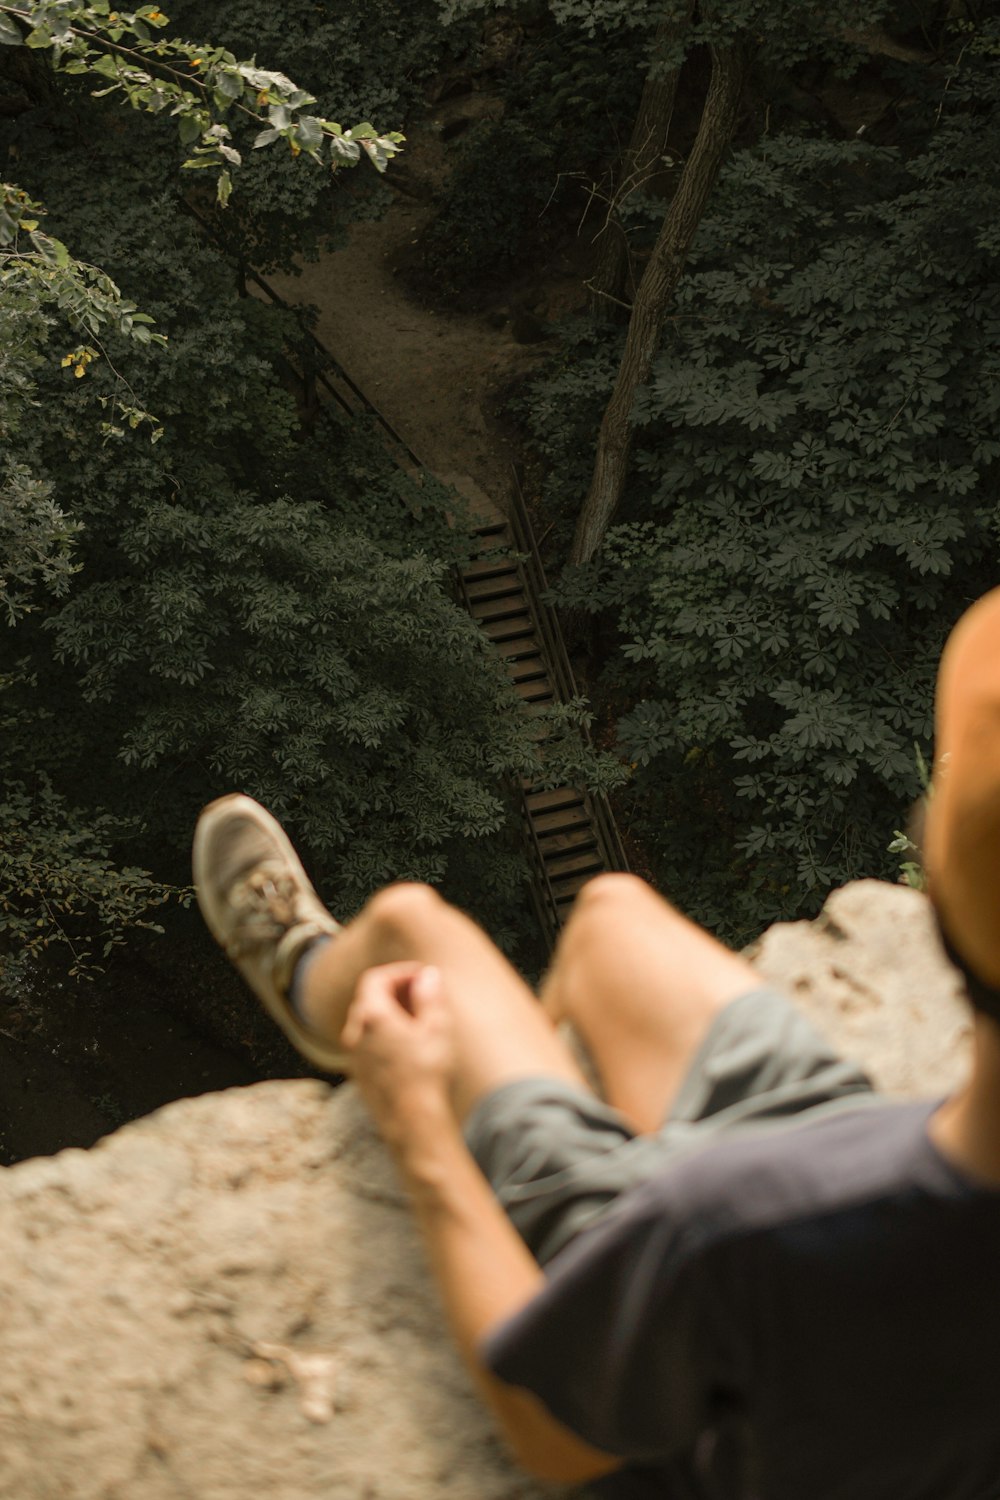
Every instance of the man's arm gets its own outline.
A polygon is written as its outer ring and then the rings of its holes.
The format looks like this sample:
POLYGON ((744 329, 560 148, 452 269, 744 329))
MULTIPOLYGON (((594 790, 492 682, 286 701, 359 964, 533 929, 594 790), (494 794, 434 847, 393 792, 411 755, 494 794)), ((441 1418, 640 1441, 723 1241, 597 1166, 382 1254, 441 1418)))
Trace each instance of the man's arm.
POLYGON ((439 1012, 429 988, 423 999, 417 986, 418 964, 397 964, 370 971, 361 982, 341 1040, 353 1055, 358 1084, 394 1157, 410 1196, 455 1342, 483 1398, 493 1412, 519 1464, 540 1478, 577 1483, 613 1471, 622 1461, 589 1446, 553 1418, 535 1397, 494 1377, 482 1363, 478 1349, 486 1334, 529 1302, 545 1282, 543 1273, 504 1213, 468 1151, 447 1097, 447 1018, 439 1012))
POLYGON ((442 1119, 410 1135, 404 1149, 394 1152, 407 1186, 456 1343, 480 1392, 496 1416, 518 1462, 539 1478, 580 1482, 617 1469, 621 1461, 592 1448, 554 1420, 536 1398, 495 1378, 482 1364, 477 1350, 489 1330, 515 1313, 532 1298, 544 1282, 543 1273, 508 1220, 471 1157, 453 1120, 442 1119))

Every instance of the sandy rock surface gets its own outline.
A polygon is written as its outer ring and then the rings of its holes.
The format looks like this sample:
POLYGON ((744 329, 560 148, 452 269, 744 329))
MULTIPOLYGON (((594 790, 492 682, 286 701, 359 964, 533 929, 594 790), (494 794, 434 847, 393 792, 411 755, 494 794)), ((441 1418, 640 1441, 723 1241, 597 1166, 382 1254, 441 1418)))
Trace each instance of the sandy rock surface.
POLYGON ((862 1061, 879 1089, 903 1097, 946 1093, 956 1088, 967 1075, 972 1037, 971 1011, 962 996, 962 981, 944 956, 926 897, 911 888, 869 880, 855 882, 831 894, 815 922, 775 924, 748 953, 765 977, 782 986, 842 1053, 862 1061))
POLYGON ((10 1168, 0 1178, 0 1495, 5 1500, 313 1500, 524 1500, 542 1493, 509 1468, 442 1333, 423 1262, 388 1160, 364 1118, 355 1091, 298 1081, 263 1084, 176 1103, 106 1139, 90 1152, 70 1151, 10 1168))
MULTIPOLYGON (((118 1132, 89 1152, 69 1151, 0 1171, 0 1497, 4 1500, 377 1500, 532 1500, 557 1493, 521 1478, 508 1465, 445 1338, 419 1249, 392 1171, 351 1090, 298 1081, 271 1083, 180 1102, 118 1132)), ((959 1079, 967 1063, 968 1021, 931 935, 924 898, 902 889, 866 881, 835 894, 819 921, 771 929, 758 947, 761 970, 782 981, 833 1037, 866 1060, 884 1086, 900 1093, 943 1092, 959 1079)))

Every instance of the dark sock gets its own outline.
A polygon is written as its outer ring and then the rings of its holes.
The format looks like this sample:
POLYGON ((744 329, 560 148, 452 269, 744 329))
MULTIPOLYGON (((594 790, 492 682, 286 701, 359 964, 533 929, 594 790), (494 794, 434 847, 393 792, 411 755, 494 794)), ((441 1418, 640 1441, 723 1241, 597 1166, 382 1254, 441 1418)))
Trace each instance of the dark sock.
POLYGON ((304 985, 306 976, 315 958, 333 938, 329 936, 319 936, 311 941, 303 950, 296 962, 289 991, 289 997, 291 1009, 300 1021, 306 1025, 310 1024, 303 1008, 305 990, 304 985))

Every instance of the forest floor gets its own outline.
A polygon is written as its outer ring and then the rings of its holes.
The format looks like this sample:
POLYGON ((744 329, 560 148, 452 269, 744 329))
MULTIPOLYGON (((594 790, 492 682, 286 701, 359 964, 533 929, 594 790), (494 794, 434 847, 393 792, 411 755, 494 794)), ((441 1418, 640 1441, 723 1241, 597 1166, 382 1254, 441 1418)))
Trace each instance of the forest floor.
POLYGON ((354 223, 347 246, 303 265, 300 276, 271 274, 266 280, 287 302, 311 305, 319 311, 314 333, 427 468, 435 474, 468 473, 489 495, 503 494, 509 481, 513 451, 492 415, 496 388, 537 361, 537 349, 517 344, 505 330, 494 330, 482 316, 439 313, 410 299, 394 269, 399 257, 414 241, 431 212, 428 207, 399 198, 381 220, 354 223))
MULTIPOLYGON (((408 181, 418 183, 423 201, 397 192, 382 218, 358 220, 350 227, 348 245, 301 264, 298 274, 271 274, 265 279, 285 301, 316 308, 315 334, 426 467, 437 476, 468 475, 500 506, 510 486, 512 467, 519 454, 513 434, 499 411, 503 392, 527 378, 552 352, 548 339, 525 343, 515 337, 516 320, 507 317, 503 297, 486 312, 439 311, 412 297, 400 272, 435 210, 434 199, 449 171, 446 149, 430 126, 409 135, 405 157, 408 181)), ((580 277, 568 261, 547 272, 544 294, 547 306, 558 314, 584 299, 580 277)))

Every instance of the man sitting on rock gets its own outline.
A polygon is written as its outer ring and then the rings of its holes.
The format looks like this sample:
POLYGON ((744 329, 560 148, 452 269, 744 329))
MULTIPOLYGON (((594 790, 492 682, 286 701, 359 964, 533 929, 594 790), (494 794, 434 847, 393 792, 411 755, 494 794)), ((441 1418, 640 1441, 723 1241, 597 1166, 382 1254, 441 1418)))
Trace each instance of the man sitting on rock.
POLYGON ((581 891, 538 1001, 477 926, 424 885, 388 886, 344 929, 322 907, 281 827, 247 796, 224 797, 203 812, 193 854, 200 903, 212 932, 298 1048, 321 1068, 353 1074, 408 1187, 457 1345, 519 1460, 540 1477, 593 1482, 601 1494, 744 1500, 997 1500, 1000 1478, 1000 589, 967 613, 944 651, 937 702, 937 768, 925 842, 931 899, 949 949, 965 972, 975 1012, 975 1056, 969 1084, 947 1101, 891 1104, 741 957, 724 948, 632 876, 599 876, 581 891), (602 1092, 596 1096, 556 1027, 570 1020, 594 1062, 602 1092))

